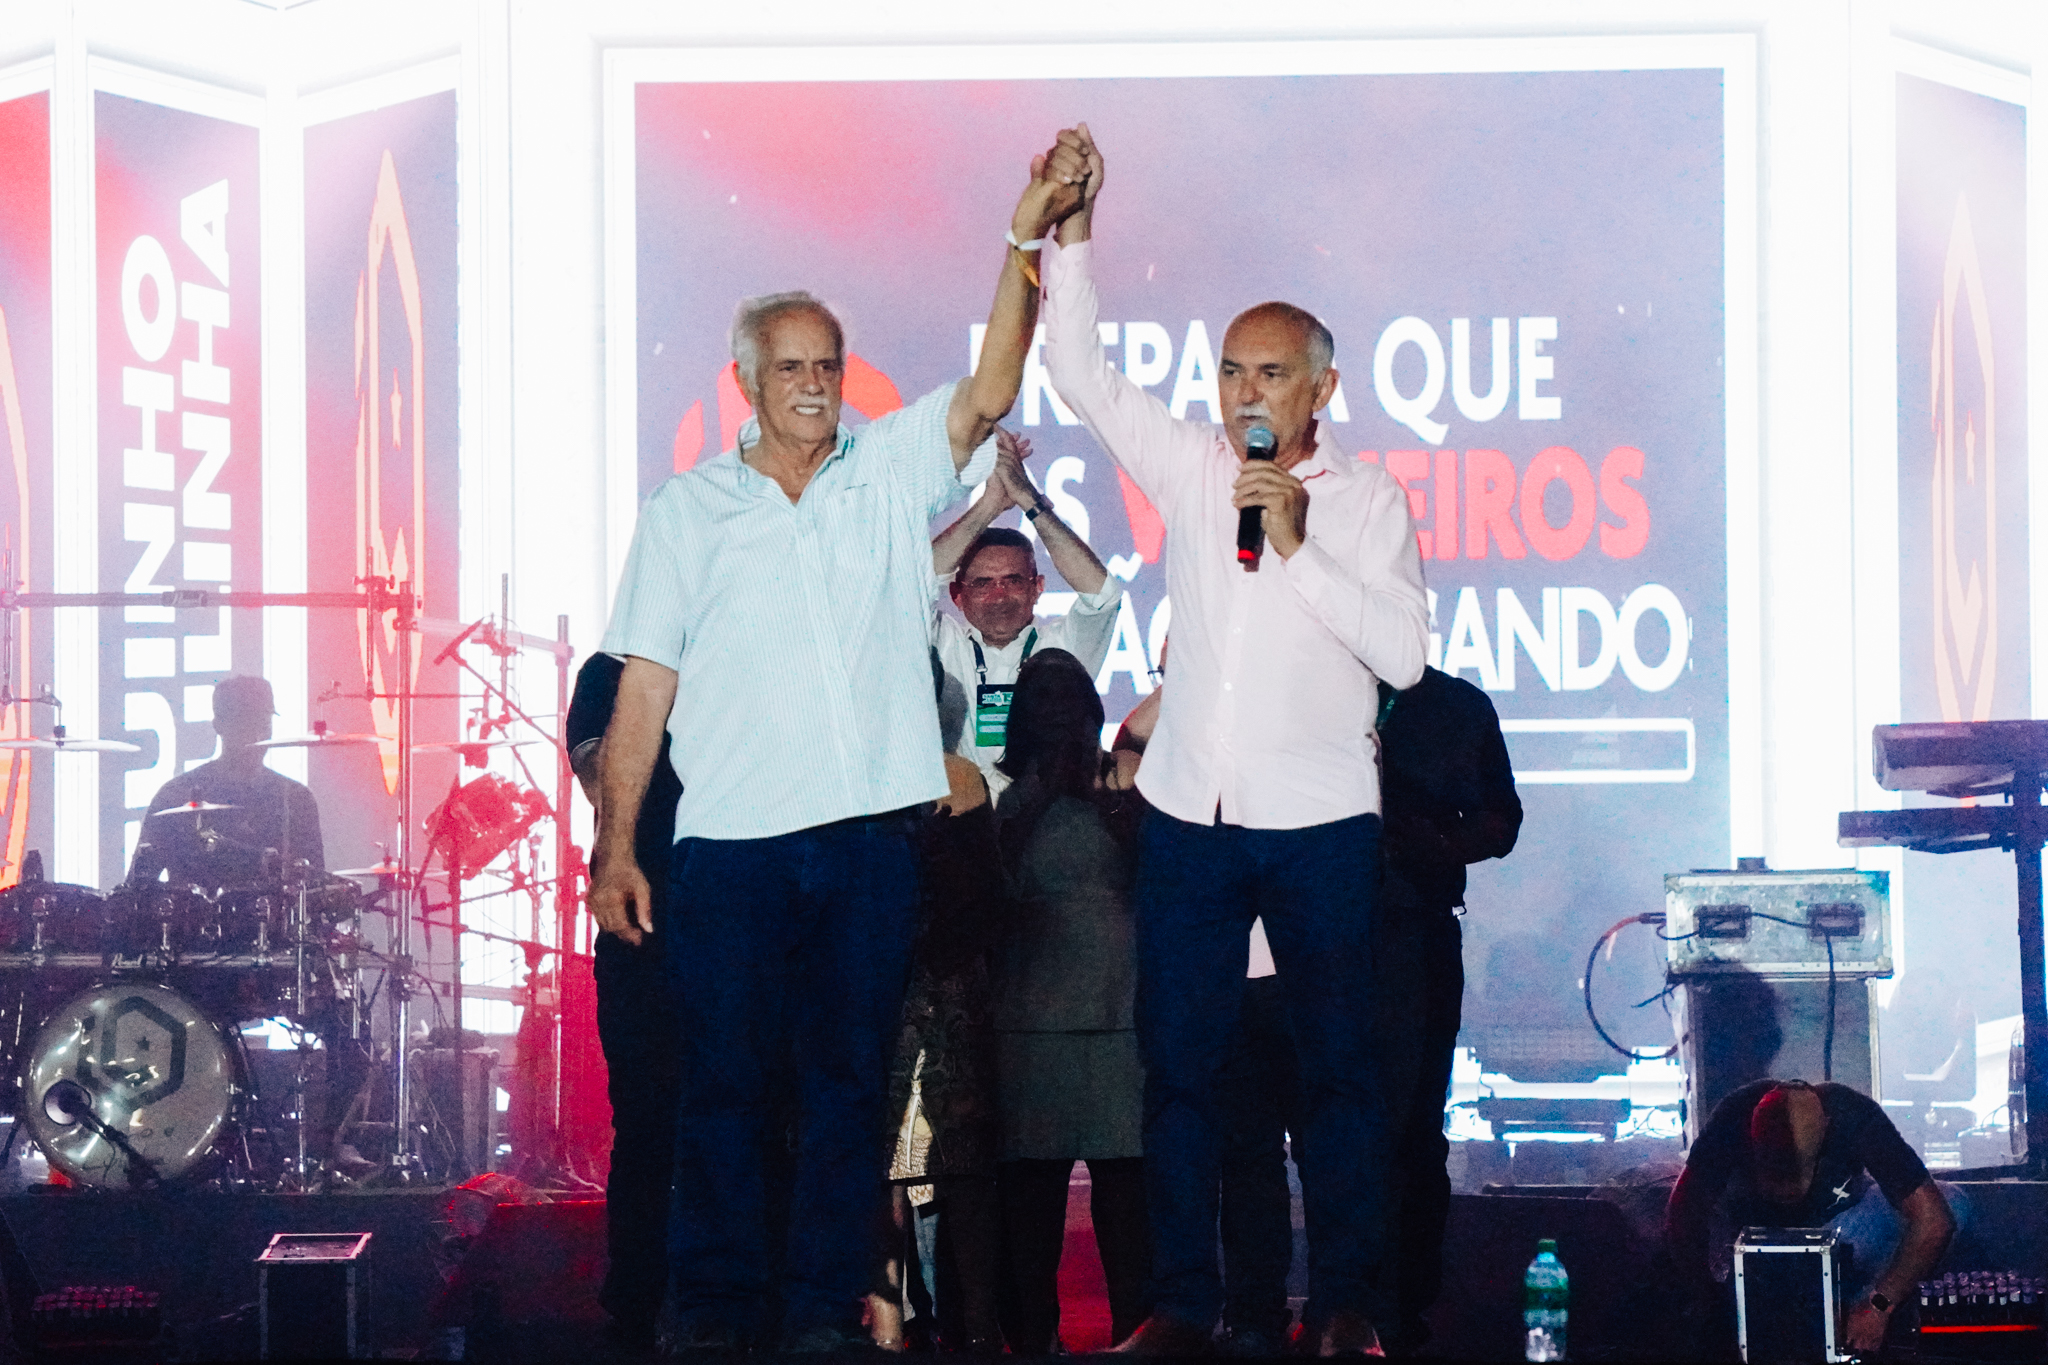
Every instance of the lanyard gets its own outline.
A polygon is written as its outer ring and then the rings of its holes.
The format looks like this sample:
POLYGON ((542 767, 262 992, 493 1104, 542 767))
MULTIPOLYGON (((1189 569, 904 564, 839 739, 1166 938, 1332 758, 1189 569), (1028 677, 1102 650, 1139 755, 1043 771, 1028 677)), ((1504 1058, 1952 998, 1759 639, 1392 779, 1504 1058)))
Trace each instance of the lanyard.
MULTIPOLYGON (((986 685, 986 664, 983 650, 979 641, 970 636, 969 641, 974 654, 977 677, 977 684, 986 685)), ((1034 626, 1027 635, 1020 664, 1029 658, 1039 635, 1034 626)))

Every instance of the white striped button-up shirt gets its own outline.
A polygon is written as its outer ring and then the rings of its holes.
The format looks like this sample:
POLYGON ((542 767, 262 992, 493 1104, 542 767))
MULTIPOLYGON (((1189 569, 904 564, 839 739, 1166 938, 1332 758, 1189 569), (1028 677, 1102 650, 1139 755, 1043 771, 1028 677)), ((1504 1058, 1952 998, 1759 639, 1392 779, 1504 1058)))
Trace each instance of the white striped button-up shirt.
POLYGON ((1097 295, 1088 273, 1090 245, 1046 249, 1047 364, 1057 391, 1158 509, 1166 526, 1168 586, 1173 605, 1171 677, 1137 783, 1153 806, 1185 822, 1230 824, 1267 829, 1303 828, 1380 810, 1375 722, 1378 676, 1403 689, 1420 680, 1424 664, 1428 614, 1421 565, 1405 492, 1383 468, 1348 458, 1323 423, 1314 454, 1289 470, 1309 491, 1306 543, 1288 560, 1269 547, 1258 572, 1244 573, 1236 560, 1237 511, 1230 502, 1241 465, 1218 425, 1172 418, 1166 405, 1109 364, 1097 334, 1097 295))
MULTIPOLYGON (((838 449, 816 471, 797 502, 730 450, 664 482, 643 505, 601 650, 650 660, 678 672, 677 700, 668 721, 672 760, 685 791, 677 812, 676 837, 762 838, 936 799, 947 792, 929 656, 930 520, 983 479, 994 464, 992 439, 956 475, 946 421, 955 385, 949 385, 855 430, 840 428, 838 449)), ((741 449, 759 439, 752 420, 740 432, 741 449)))

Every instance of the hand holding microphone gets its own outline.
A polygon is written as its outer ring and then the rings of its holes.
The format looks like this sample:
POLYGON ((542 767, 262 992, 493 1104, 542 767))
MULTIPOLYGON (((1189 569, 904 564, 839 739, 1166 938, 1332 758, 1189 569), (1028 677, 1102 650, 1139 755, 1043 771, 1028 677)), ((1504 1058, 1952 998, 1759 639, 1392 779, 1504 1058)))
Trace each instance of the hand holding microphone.
MULTIPOLYGON (((1256 572, 1264 546, 1265 538, 1262 505, 1240 505, 1240 517, 1237 535, 1237 559, 1247 572, 1256 572)), ((1276 451, 1276 440, 1270 428, 1262 424, 1249 427, 1245 437, 1247 469, 1253 461, 1272 462, 1276 451)))
POLYGON ((1305 543, 1308 491, 1298 478, 1275 463, 1277 442, 1270 428, 1261 423, 1246 430, 1246 458, 1233 489, 1233 504, 1240 509, 1237 559, 1246 572, 1256 572, 1269 529, 1274 549, 1286 560, 1305 543), (1273 513, 1270 524, 1265 518, 1267 512, 1273 513))

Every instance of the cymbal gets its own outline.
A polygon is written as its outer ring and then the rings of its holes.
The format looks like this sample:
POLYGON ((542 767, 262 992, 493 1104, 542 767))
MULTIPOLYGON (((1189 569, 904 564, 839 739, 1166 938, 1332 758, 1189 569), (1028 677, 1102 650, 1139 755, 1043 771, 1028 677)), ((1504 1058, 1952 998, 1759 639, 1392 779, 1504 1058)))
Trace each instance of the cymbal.
MULTIPOLYGON (((396 878, 408 875, 408 869, 402 865, 388 860, 380 864, 365 868, 336 870, 331 875, 345 877, 389 877, 396 878)), ((427 879, 445 880, 447 874, 443 871, 435 870, 412 874, 427 879)))
POLYGON ((529 738, 525 739, 465 740, 424 742, 413 745, 414 752, 479 750, 488 748, 513 747, 540 742, 529 738))
POLYGON ((166 815, 198 814, 239 809, 239 805, 194 801, 166 808, 152 813, 149 818, 166 815))
POLYGON ((13 739, 0 739, 0 750, 23 750, 93 752, 140 752, 140 746, 120 741, 67 738, 51 739, 29 737, 13 739))
POLYGON ((317 732, 312 734, 275 738, 257 743, 254 747, 262 749, 293 747, 341 747, 373 745, 379 742, 380 736, 373 734, 346 734, 326 732, 317 732))

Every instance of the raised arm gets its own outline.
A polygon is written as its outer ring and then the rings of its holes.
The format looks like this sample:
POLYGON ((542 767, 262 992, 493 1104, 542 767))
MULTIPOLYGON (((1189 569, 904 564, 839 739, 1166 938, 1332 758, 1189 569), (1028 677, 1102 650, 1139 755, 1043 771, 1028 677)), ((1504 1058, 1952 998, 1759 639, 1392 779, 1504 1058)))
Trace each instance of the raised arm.
MULTIPOLYGON (((932 541, 933 570, 936 577, 949 578, 957 569, 961 559, 976 538, 992 524, 996 518, 1015 504, 1009 495, 1009 483, 993 474, 986 482, 983 493, 964 513, 932 541)), ((999 450, 997 468, 1002 465, 1001 443, 1008 434, 998 429, 999 450)))
MULTIPOLYGON (((1069 586, 1084 594, 1098 593, 1107 579, 1107 570, 1086 542, 1060 519, 1030 480, 1021 462, 1029 455, 1029 443, 1018 439, 999 457, 990 483, 1004 483, 1010 501, 1025 510, 1061 577, 1069 586)), ((1003 432, 999 442, 1009 435, 1003 432)))
POLYGON ((1058 252, 1046 264, 1046 366, 1056 392, 1161 512, 1171 515, 1170 481, 1175 463, 1172 452, 1188 440, 1203 448, 1213 437, 1212 427, 1174 419, 1166 403, 1132 381, 1109 360, 1100 341, 1098 296, 1091 275, 1090 215, 1104 177, 1102 159, 1084 125, 1060 135, 1062 148, 1073 147, 1085 158, 1087 170, 1082 206, 1060 223, 1058 252))
MULTIPOLYGON (((956 389, 947 418, 956 471, 962 469, 1015 402, 1037 318, 1038 296, 1037 251, 1007 244, 978 364, 971 379, 956 389)), ((1079 150, 1061 143, 1049 154, 1033 158, 1030 181, 1015 208, 1009 230, 1012 243, 1036 243, 1078 205, 1085 158, 1079 150)))
POLYGON ((627 658, 619 683, 617 702, 603 740, 589 908, 599 928, 637 946, 644 933, 653 932, 651 890, 635 859, 634 832, 677 690, 678 674, 668 667, 637 656, 627 658))

